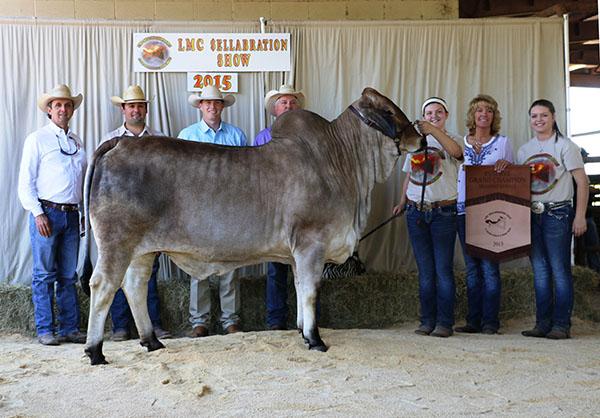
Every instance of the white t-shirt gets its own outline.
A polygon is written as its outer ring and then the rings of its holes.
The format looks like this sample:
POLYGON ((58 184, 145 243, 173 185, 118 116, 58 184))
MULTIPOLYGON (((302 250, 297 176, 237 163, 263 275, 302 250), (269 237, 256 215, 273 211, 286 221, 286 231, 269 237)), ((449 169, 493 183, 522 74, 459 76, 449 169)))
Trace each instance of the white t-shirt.
POLYGON ((556 141, 556 135, 546 141, 539 141, 535 136, 519 148, 517 158, 517 163, 529 165, 531 169, 531 192, 533 201, 548 202, 559 202, 573 199, 574 190, 571 171, 578 168, 584 168, 583 158, 579 147, 569 139, 559 136, 556 141))
POLYGON ((513 163, 513 154, 511 142, 508 137, 500 135, 494 135, 489 141, 482 145, 481 153, 476 153, 473 147, 467 141, 467 136, 464 137, 464 163, 459 167, 458 178, 458 191, 457 212, 459 215, 465 213, 466 185, 465 171, 464 166, 494 165, 498 160, 503 159, 513 163))
MULTIPOLYGON (((439 201, 456 199, 457 193, 456 188, 457 174, 458 166, 460 162, 446 152, 439 142, 431 135, 427 135, 427 161, 425 161, 425 155, 424 151, 407 154, 402 170, 410 176, 409 183, 406 195, 408 199, 418 202, 421 198, 424 176, 426 184, 424 201, 429 203, 439 201)), ((453 135, 447 134, 453 139, 461 146, 460 138, 453 135)))

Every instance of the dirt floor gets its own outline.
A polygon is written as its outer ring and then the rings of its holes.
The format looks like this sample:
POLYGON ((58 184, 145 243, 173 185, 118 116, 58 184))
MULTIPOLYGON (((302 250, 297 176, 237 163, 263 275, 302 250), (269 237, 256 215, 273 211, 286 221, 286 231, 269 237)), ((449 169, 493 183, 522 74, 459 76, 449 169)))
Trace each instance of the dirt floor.
POLYGON ((413 333, 416 324, 407 324, 398 328, 381 330, 358 329, 342 330, 322 329, 322 336, 331 349, 326 353, 308 351, 296 331, 252 332, 198 339, 183 338, 163 341, 167 348, 149 354, 135 341, 105 343, 104 349, 109 365, 91 367, 81 345, 66 344, 59 347, 44 347, 32 339, 17 335, 0 335, 0 417, 98 417, 287 416, 463 416, 467 415, 510 416, 600 416, 600 328, 597 324, 575 320, 572 340, 556 341, 521 337, 520 332, 532 323, 520 320, 504 324, 502 335, 491 336, 458 334, 448 339, 418 336, 413 333))

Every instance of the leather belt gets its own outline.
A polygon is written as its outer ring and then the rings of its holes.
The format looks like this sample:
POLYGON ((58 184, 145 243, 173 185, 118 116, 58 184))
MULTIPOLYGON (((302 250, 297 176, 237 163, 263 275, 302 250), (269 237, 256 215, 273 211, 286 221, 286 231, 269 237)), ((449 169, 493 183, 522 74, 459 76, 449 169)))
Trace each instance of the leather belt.
POLYGON ((552 209, 556 209, 567 206, 572 204, 571 200, 565 200, 567 201, 553 202, 543 202, 535 201, 531 202, 531 211, 536 214, 541 214, 552 209))
POLYGON ((421 211, 430 211, 439 208, 456 204, 457 200, 453 199, 451 200, 445 200, 433 202, 428 202, 424 201, 422 207, 420 202, 416 202, 411 200, 407 200, 407 205, 412 206, 416 208, 421 211))
POLYGON ((39 199, 43 206, 56 209, 65 212, 74 211, 78 211, 80 205, 76 204, 62 204, 49 201, 45 200, 39 199))

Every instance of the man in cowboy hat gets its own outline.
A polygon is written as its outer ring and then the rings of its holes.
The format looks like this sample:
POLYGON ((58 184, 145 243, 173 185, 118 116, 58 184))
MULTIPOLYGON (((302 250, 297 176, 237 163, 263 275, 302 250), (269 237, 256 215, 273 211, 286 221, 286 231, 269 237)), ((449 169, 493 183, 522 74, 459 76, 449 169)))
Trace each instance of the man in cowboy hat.
MULTIPOLYGON (((286 264, 274 262, 268 262, 266 293, 267 325, 270 330, 286 330, 288 313, 287 297, 288 293, 287 288, 288 267, 286 264)), ((290 110, 294 110, 303 108, 305 98, 302 92, 296 90, 290 85, 284 84, 277 90, 272 90, 267 93, 265 97, 265 107, 270 114, 276 118, 290 110)), ((263 145, 271 141, 271 127, 267 127, 258 133, 254 142, 255 146, 263 145)))
MULTIPOLYGON (((165 136, 160 132, 152 129, 146 125, 147 106, 148 102, 142 89, 139 85, 131 85, 124 91, 123 97, 112 96, 111 101, 115 106, 120 107, 125 120, 121 126, 105 135, 102 142, 115 137, 127 136, 139 138, 146 136, 165 136)), ((132 315, 127 300, 123 291, 119 289, 115 295, 110 311, 113 325, 112 341, 124 341, 130 339, 130 326, 132 315)), ((159 253, 155 258, 148 286, 147 304, 150 317, 156 337, 162 339, 171 338, 171 334, 161 326, 160 313, 160 304, 157 286, 157 274, 159 267, 159 253)))
POLYGON ((18 195, 24 209, 30 212, 29 227, 33 258, 32 296, 34 307, 34 317, 39 343, 46 345, 58 345, 62 342, 85 343, 86 337, 79 330, 79 308, 76 289, 79 240, 79 205, 82 199, 83 181, 87 163, 81 140, 69 127, 69 122, 74 112, 80 105, 83 99, 81 94, 73 96, 69 87, 65 85, 58 85, 49 92, 42 95, 38 101, 38 108, 47 115, 51 122, 29 135, 25 140, 18 182, 18 195), (58 307, 58 325, 55 330, 52 302, 54 298, 58 307))
MULTIPOLYGON (((238 128, 223 121, 221 115, 224 108, 234 104, 235 98, 229 94, 224 96, 215 86, 206 86, 200 96, 193 94, 189 96, 188 101, 193 107, 199 108, 202 114, 202 119, 198 122, 185 128, 179 133, 178 138, 201 142, 232 146, 246 146, 246 135, 238 128)), ((240 332, 238 311, 240 306, 239 295, 239 284, 232 271, 220 277, 214 275, 210 278, 215 284, 219 290, 221 309, 221 324, 226 334, 240 332)), ((210 317, 211 307, 209 280, 200 281, 196 278, 192 278, 190 286, 190 320, 192 327, 191 337, 203 337, 208 335, 208 322, 210 317)))

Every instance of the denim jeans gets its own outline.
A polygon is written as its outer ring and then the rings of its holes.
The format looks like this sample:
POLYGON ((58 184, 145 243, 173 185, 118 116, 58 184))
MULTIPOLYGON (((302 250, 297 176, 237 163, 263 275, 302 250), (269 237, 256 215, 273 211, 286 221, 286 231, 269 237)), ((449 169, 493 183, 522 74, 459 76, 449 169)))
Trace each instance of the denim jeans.
POLYGON ((500 325, 498 316, 499 315, 501 292, 501 282, 499 264, 489 260, 472 257, 466 253, 465 236, 465 231, 466 215, 459 215, 457 218, 459 239, 462 247, 465 262, 468 305, 468 311, 466 319, 467 324, 479 330, 485 328, 497 331, 500 325))
POLYGON ((276 326, 287 327, 288 307, 287 301, 288 293, 287 279, 288 277, 288 265, 275 262, 269 262, 268 267, 266 286, 266 299, 267 321, 268 327, 276 326))
POLYGON ((533 270, 536 301, 536 327, 543 332, 549 332, 552 328, 565 331, 570 329, 574 294, 571 267, 571 252, 572 226, 574 211, 570 205, 538 214, 531 214, 532 248, 530 258, 533 270))
POLYGON ((454 324, 455 284, 453 268, 454 249, 456 236, 456 205, 451 205, 424 212, 418 211, 414 206, 408 206, 406 213, 407 226, 419 274, 419 293, 421 312, 421 325, 434 328, 437 324, 450 329, 454 324))
POLYGON ((73 333, 79 330, 80 315, 76 289, 77 275, 76 270, 78 258, 79 242, 79 215, 77 211, 64 212, 57 209, 44 207, 44 211, 49 220, 52 232, 50 237, 44 237, 38 232, 33 214, 29 219, 29 228, 33 257, 32 297, 34 308, 34 318, 38 336, 54 333, 54 320, 52 304, 55 296, 58 309, 58 319, 57 335, 63 336, 73 333))
MULTIPOLYGON (((132 315, 126 298, 122 289, 118 289, 111 306, 110 311, 113 327, 113 332, 121 330, 129 330, 132 319, 132 315)), ((151 322, 154 327, 161 327, 160 316, 160 307, 157 286, 157 274, 159 267, 159 254, 154 259, 151 276, 148 283, 148 289, 147 300, 148 310, 151 322)))

